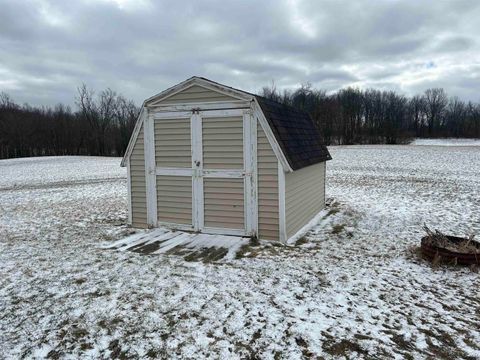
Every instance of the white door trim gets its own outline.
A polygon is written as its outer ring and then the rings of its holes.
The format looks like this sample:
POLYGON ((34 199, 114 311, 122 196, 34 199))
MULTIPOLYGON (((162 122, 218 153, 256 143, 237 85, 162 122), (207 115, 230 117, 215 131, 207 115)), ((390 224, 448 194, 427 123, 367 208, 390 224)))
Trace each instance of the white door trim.
POLYGON ((173 119, 180 119, 182 118, 187 119, 191 119, 192 115, 192 111, 188 111, 175 111, 159 112, 157 111, 153 112, 153 116, 154 120, 173 119))
POLYGON ((258 234, 258 218, 257 181, 257 171, 256 167, 257 157, 257 126, 251 110, 246 110, 243 114, 244 162, 245 173, 244 182, 244 205, 245 215, 244 213, 246 235, 255 236, 258 234))
POLYGON ((203 168, 203 163, 202 120, 200 115, 195 113, 191 115, 191 130, 192 172, 192 217, 194 229, 196 231, 200 231, 203 229, 204 221, 204 196, 202 172, 203 168))
POLYGON ((204 227, 202 232, 212 234, 230 235, 237 236, 245 236, 245 231, 241 229, 220 228, 212 227, 204 227))
POLYGON ((156 170, 156 175, 159 176, 163 175, 172 176, 193 176, 193 169, 191 168, 177 168, 161 167, 157 167, 156 170))
POLYGON ((286 215, 285 192, 285 173, 282 165, 280 161, 278 161, 278 188, 279 210, 279 237, 281 242, 286 243, 287 239, 286 224, 286 215))
MULTIPOLYGON (((228 109, 206 110, 200 110, 196 111, 197 113, 193 115, 199 115, 202 117, 209 117, 207 118, 216 117, 226 117, 243 116, 244 109, 228 109)), ((192 109, 188 111, 169 111, 161 112, 157 111, 153 112, 153 118, 156 120, 168 119, 191 118, 192 116, 192 109)))
POLYGON ((179 176, 192 176, 197 175, 206 178, 243 178, 245 175, 245 171, 242 169, 237 170, 233 169, 214 169, 206 170, 202 169, 184 168, 156 167, 156 175, 179 176))
POLYGON ((144 121, 144 146, 145 168, 146 190, 147 221, 147 225, 151 227, 156 227, 158 222, 157 213, 157 204, 156 181, 155 147, 155 138, 153 117, 149 114, 147 110, 144 121))
POLYGON ((245 171, 243 171, 243 169, 236 170, 232 169, 211 169, 209 170, 202 170, 201 175, 205 178, 243 178, 245 175, 245 171))
POLYGON ((231 109, 237 109, 235 108, 244 109, 249 108, 249 102, 242 100, 235 101, 224 101, 202 102, 183 104, 167 104, 149 105, 149 107, 154 109, 159 112, 188 111, 192 111, 192 109, 208 110, 231 109))
MULTIPOLYGON (((243 140, 243 150, 244 165, 242 169, 216 169, 212 168, 206 169, 202 168, 198 174, 203 178, 221 178, 228 179, 237 178, 244 179, 243 183, 244 201, 244 210, 243 229, 216 228, 208 227, 201 228, 203 232, 210 233, 226 234, 243 236, 257 233, 253 226, 252 213, 252 206, 249 205, 249 201, 252 201, 251 196, 247 196, 247 190, 251 191, 247 186, 247 182, 246 178, 252 176, 247 176, 246 168, 253 170, 251 148, 252 144, 249 137, 251 133, 252 121, 251 111, 248 109, 238 109, 234 110, 198 111, 202 124, 204 118, 221 117, 241 117, 243 130, 242 134, 243 140)), ((200 138, 202 135, 202 125, 200 128, 200 138)), ((204 199, 203 188, 201 198, 204 199)), ((203 158, 203 147, 201 151, 203 158)), ((252 181, 249 178, 248 182, 252 181)))
POLYGON ((132 205, 131 186, 131 174, 130 161, 130 157, 128 157, 126 162, 127 174, 127 188, 128 208, 128 224, 132 226, 132 205))
POLYGON ((242 109, 221 109, 219 110, 199 110, 199 114, 204 118, 221 117, 236 117, 234 116, 242 117, 243 115, 244 110, 242 109))

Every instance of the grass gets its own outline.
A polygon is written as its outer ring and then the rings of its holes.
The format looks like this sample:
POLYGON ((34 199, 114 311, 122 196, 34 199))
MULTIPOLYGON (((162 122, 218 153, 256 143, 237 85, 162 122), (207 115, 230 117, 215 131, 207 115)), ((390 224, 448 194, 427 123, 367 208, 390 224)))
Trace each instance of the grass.
POLYGON ((332 229, 331 233, 334 234, 340 234, 345 229, 346 225, 347 224, 337 224, 333 226, 332 229))
POLYGON ((251 238, 248 244, 242 246, 236 253, 235 258, 237 259, 255 257, 257 256, 259 252, 262 247, 258 239, 256 238, 251 238))
POLYGON ((297 240, 295 244, 296 246, 300 246, 305 244, 309 242, 308 238, 305 236, 303 236, 301 237, 297 240))

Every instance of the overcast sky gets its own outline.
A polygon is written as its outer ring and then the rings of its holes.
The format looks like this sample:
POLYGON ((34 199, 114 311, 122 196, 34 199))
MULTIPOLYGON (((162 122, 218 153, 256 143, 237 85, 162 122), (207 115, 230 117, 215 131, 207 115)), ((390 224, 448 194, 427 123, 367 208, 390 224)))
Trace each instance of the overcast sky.
POLYGON ((275 81, 278 88, 292 88, 309 81, 313 86, 331 91, 347 86, 370 87, 397 90, 409 96, 430 87, 444 87, 450 95, 480 102, 480 1, 421 1, 279 1, 160 1, 136 0, 36 1, 0 0, 0 90, 8 93, 18 102, 28 102, 35 105, 62 103, 74 104, 76 88, 83 82, 97 91, 109 87, 140 103, 144 99, 194 75, 203 76, 227 85, 254 92, 275 81))

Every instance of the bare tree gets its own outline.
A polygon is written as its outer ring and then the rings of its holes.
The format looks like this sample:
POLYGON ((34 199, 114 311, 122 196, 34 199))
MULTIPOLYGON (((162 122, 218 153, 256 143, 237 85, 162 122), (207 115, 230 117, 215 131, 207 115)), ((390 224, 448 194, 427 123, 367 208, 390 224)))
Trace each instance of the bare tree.
POLYGON ((441 126, 444 119, 448 99, 444 89, 440 88, 434 88, 426 90, 424 95, 428 125, 428 136, 435 136, 435 131, 441 126))
POLYGON ((459 137, 462 132, 463 121, 467 116, 467 108, 464 102, 460 101, 458 97, 452 97, 449 102, 446 111, 446 115, 445 132, 455 137, 459 137))
MULTIPOLYGON (((343 89, 335 93, 329 94, 324 90, 315 89, 309 84, 304 84, 294 91, 287 90, 279 91, 273 82, 271 87, 266 87, 261 91, 265 97, 303 110, 309 113, 319 129, 325 144, 382 143, 401 143, 412 137, 441 136, 475 137, 480 138, 480 104, 470 102, 466 103, 455 97, 447 101, 447 96, 443 89, 428 89, 424 95, 416 95, 409 99, 402 95, 392 91, 387 92, 373 89, 363 90, 352 88, 343 89)), ((78 109, 74 111, 67 106, 60 104, 53 107, 34 107, 27 104, 19 106, 6 93, 0 93, 0 158, 51 155, 97 155, 118 156, 123 155, 138 117, 139 109, 134 103, 110 89, 103 90, 97 95, 84 84, 79 87, 76 102, 78 109)))
POLYGON ((424 129, 426 125, 426 105, 424 97, 420 95, 415 95, 409 100, 408 105, 409 126, 408 129, 418 136, 418 135, 423 134, 424 129))

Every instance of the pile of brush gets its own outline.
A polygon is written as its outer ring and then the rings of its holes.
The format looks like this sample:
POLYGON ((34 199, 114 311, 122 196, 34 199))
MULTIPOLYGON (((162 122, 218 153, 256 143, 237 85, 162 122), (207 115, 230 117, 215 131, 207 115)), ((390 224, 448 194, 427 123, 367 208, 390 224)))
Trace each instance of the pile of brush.
POLYGON ((446 235, 436 229, 433 231, 424 224, 423 228, 427 235, 424 238, 425 243, 430 246, 447 250, 453 252, 465 254, 480 254, 480 244, 474 240, 475 235, 471 235, 467 238, 458 238, 446 235))

